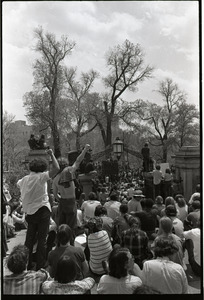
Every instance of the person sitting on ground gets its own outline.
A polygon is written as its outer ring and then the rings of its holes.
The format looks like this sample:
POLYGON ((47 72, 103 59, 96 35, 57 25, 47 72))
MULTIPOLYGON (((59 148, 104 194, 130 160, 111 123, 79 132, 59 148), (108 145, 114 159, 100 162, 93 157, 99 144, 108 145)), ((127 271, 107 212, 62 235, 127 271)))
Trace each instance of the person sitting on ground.
POLYGON ((107 231, 107 232, 109 236, 109 238, 111 238, 111 234, 113 226, 113 220, 109 217, 107 215, 107 209, 103 206, 101 205, 97 205, 99 206, 96 206, 95 211, 95 216, 97 217, 101 217, 103 221, 102 228, 103 230, 107 231))
POLYGON ((108 217, 112 218, 113 220, 118 216, 120 216, 120 211, 119 209, 121 204, 119 200, 118 195, 115 193, 114 193, 110 195, 110 199, 104 204, 104 206, 107 210, 107 213, 108 217))
POLYGON ((107 260, 107 259, 109 255, 112 250, 112 247, 110 239, 107 232, 104 230, 102 230, 102 226, 103 220, 99 217, 95 217, 90 219, 89 220, 85 226, 86 227, 88 228, 87 237, 87 246, 84 251, 85 251, 86 257, 89 262, 89 266, 90 270, 93 274, 100 275, 104 274, 105 272, 102 263, 103 261, 107 260))
POLYGON ((119 247, 115 247, 112 251, 109 256, 108 261, 108 274, 106 274, 101 277, 97 287, 97 294, 132 294, 137 287, 142 285, 141 279, 134 275, 134 259, 132 255, 129 250, 130 249, 119 247))
POLYGON ((188 231, 184 231, 185 245, 185 249, 187 249, 188 255, 189 263, 193 271, 197 276, 201 277, 201 262, 200 253, 201 245, 200 247, 201 242, 200 235, 200 218, 197 223, 197 226, 188 231))
POLYGON ((187 216, 185 221, 184 219, 184 230, 186 231, 197 227, 197 222, 199 221, 200 217, 200 208, 201 204, 200 201, 196 200, 194 201, 193 202, 191 206, 192 206, 192 210, 187 216))
POLYGON ((157 235, 155 239, 151 245, 151 249, 153 249, 155 246, 155 242, 156 242, 158 238, 163 237, 170 239, 171 239, 174 241, 178 248, 178 251, 171 255, 169 257, 170 260, 181 265, 181 266, 185 267, 184 258, 184 249, 183 251, 184 242, 181 238, 176 235, 177 234, 172 233, 173 226, 173 222, 172 221, 169 217, 165 216, 159 220, 159 229, 157 235))
POLYGON ((133 195, 132 197, 133 198, 129 200, 128 205, 128 213, 132 212, 141 211, 142 211, 142 207, 140 202, 145 196, 143 195, 141 190, 136 190, 133 195))
POLYGON ((191 196, 188 202, 188 205, 191 205, 194 200, 199 200, 200 198, 200 184, 197 184, 196 187, 195 191, 191 196))
POLYGON ((13 273, 3 277, 3 294, 8 295, 12 295, 35 294, 40 294, 41 290, 40 289, 43 282, 49 278, 49 274, 46 270, 42 269, 35 271, 31 270, 27 271, 28 260, 29 256, 29 252, 28 248, 24 245, 19 244, 14 247, 7 259, 7 268, 13 273))
POLYGON ((121 233, 125 230, 129 228, 130 228, 128 221, 131 215, 129 214, 128 213, 128 205, 126 204, 121 204, 119 209, 120 211, 120 216, 118 216, 114 219, 113 224, 111 235, 112 241, 112 245, 119 244, 120 246, 121 240, 121 233))
POLYGON ((184 270, 182 266, 170 260, 169 256, 172 256, 178 249, 177 245, 171 239, 164 237, 159 237, 155 242, 154 253, 155 259, 145 261, 143 265, 142 271, 139 266, 135 263, 134 270, 135 274, 140 277, 143 283, 144 284, 159 291, 163 294, 188 294, 188 283, 186 275, 184 270))
POLYGON ((72 231, 70 227, 66 224, 61 224, 58 229, 57 234, 57 247, 49 252, 48 257, 48 269, 47 269, 50 274, 51 277, 54 278, 56 273, 57 263, 62 255, 67 255, 71 257, 76 261, 77 267, 77 275, 76 280, 80 280, 84 278, 88 272, 88 265, 85 257, 84 252, 80 247, 76 247, 72 245, 70 245, 70 241, 72 237, 72 231))
POLYGON ((94 216, 96 206, 100 205, 101 203, 97 200, 97 196, 96 195, 94 192, 90 192, 88 196, 88 200, 85 200, 82 204, 81 208, 83 221, 85 225, 87 223, 89 219, 93 218, 94 216))
MULTIPOLYGON (((165 206, 164 209, 161 210, 161 217, 165 216, 166 214, 165 210, 168 205, 174 205, 176 207, 176 203, 174 198, 171 196, 169 196, 165 198, 165 204, 164 202, 165 206)), ((176 208, 177 211, 177 217, 179 216, 179 212, 176 208)))
POLYGON ((54 280, 49 280, 45 281, 42 285, 42 294, 46 294, 53 295, 58 294, 62 295, 75 294, 86 294, 94 286, 95 282, 94 278, 89 277, 79 280, 75 279, 77 278, 77 266, 76 262, 72 257, 65 255, 64 255, 59 258, 58 264, 57 262, 56 272, 54 278, 54 280))
POLYGON ((156 236, 155 231, 156 228, 158 227, 157 210, 153 208, 154 201, 150 198, 146 198, 146 199, 141 200, 142 209, 144 210, 136 212, 135 211, 132 215, 137 217, 140 219, 141 225, 141 230, 145 231, 150 241, 154 240, 155 236, 156 236))
POLYGON ((13 223, 15 227, 15 231, 20 231, 22 229, 27 229, 27 225, 28 227, 26 220, 25 221, 25 216, 26 216, 23 210, 22 203, 21 201, 18 206, 14 209, 11 215, 12 215, 13 223))
POLYGON ((188 213, 188 205, 187 205, 183 195, 179 194, 178 193, 175 197, 175 205, 178 212, 178 214, 177 214, 179 219, 180 219, 183 223, 186 218, 188 213))
POLYGON ((121 246, 124 247, 128 248, 130 252, 133 256, 135 262, 140 266, 141 270, 143 266, 143 261, 147 259, 151 259, 153 256, 148 246, 148 242, 149 240, 146 233, 140 229, 140 219, 136 217, 130 216, 130 217, 127 221, 130 227, 130 228, 123 231, 122 230, 121 237, 121 246))
POLYGON ((161 212, 164 208, 165 210, 165 205, 163 203, 163 197, 159 195, 158 195, 155 200, 155 203, 152 207, 152 208, 157 210, 157 215, 159 220, 161 216, 161 212))
POLYGON ((167 215, 171 220, 172 218, 173 226, 173 232, 183 240, 183 235, 184 227, 183 222, 179 219, 178 219, 177 215, 177 211, 175 205, 168 205, 165 210, 166 217, 167 215))
POLYGON ((100 192, 99 193, 98 197, 101 204, 102 205, 104 205, 106 202, 109 194, 108 193, 105 187, 102 187, 100 192))
POLYGON ((133 294, 162 294, 161 292, 151 287, 150 287, 147 285, 142 284, 142 285, 136 288, 133 292, 133 294))

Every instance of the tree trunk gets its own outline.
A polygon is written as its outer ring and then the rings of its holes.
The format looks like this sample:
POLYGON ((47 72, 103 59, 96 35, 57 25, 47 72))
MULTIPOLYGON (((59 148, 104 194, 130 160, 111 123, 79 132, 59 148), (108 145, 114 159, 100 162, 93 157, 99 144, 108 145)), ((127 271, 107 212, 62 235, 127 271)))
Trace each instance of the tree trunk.
POLYGON ((60 141, 58 130, 58 129, 55 123, 54 122, 54 126, 52 128, 52 135, 53 139, 54 153, 55 157, 58 158, 61 156, 60 141))

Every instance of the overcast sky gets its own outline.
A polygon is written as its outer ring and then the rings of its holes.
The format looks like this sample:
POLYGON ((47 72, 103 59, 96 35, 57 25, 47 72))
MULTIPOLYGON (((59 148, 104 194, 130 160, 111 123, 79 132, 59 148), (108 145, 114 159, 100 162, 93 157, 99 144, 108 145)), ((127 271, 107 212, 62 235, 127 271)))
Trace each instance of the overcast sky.
MULTIPOLYGON (((109 48, 122 43, 127 39, 135 44, 139 43, 144 51, 145 55, 145 63, 155 67, 154 78, 147 80, 139 85, 137 93, 127 93, 123 99, 134 100, 140 98, 161 104, 160 96, 154 90, 158 88, 158 83, 166 78, 172 78, 182 91, 187 92, 187 102, 195 104, 199 110, 199 1, 66 1, 17 1, 11 2, 3 1, 2 6, 3 18, 2 22, 3 76, 3 110, 15 116, 15 120, 26 120, 22 98, 25 93, 31 91, 33 82, 32 67, 37 54, 32 49, 35 42, 33 31, 36 27, 41 26, 47 31, 55 34, 59 40, 62 35, 66 35, 76 42, 76 46, 66 62, 67 66, 77 66, 79 74, 93 69, 99 72, 102 78, 108 74, 104 56, 109 48)), ((103 85, 98 78, 92 91, 103 92, 103 85)))

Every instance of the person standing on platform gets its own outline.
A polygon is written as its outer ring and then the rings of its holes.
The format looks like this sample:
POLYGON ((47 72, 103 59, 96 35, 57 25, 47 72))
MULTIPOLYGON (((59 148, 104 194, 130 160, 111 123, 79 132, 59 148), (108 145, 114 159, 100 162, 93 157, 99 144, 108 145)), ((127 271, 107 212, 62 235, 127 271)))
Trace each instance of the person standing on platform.
POLYGON ((68 159, 62 157, 57 159, 60 167, 60 171, 57 175, 53 180, 53 193, 55 197, 59 202, 59 225, 64 224, 69 225, 72 230, 76 230, 77 226, 77 207, 75 191, 75 187, 74 178, 76 170, 78 169, 87 152, 90 148, 90 144, 86 144, 80 155, 77 158, 73 165, 69 167, 69 163, 68 159))
POLYGON ((23 177, 22 179, 18 180, 17 185, 20 189, 22 202, 23 211, 27 214, 26 219, 28 226, 26 236, 25 244, 29 250, 29 258, 28 269, 32 269, 32 254, 36 236, 37 236, 37 255, 36 270, 39 270, 40 268, 44 268, 46 261, 46 239, 49 231, 49 227, 51 212, 51 206, 49 200, 47 185, 48 181, 59 172, 59 165, 53 153, 52 148, 44 151, 51 156, 52 163, 52 167, 50 171, 46 171, 47 169, 47 163, 43 158, 33 159, 29 164, 30 174, 23 177))
POLYGON ((142 147, 141 153, 143 157, 143 167, 144 167, 143 171, 145 172, 149 172, 150 155, 150 150, 148 146, 148 143, 145 143, 143 149, 142 147))
POLYGON ((153 171, 153 177, 154 193, 154 200, 159 194, 160 196, 161 190, 161 182, 163 178, 162 171, 159 169, 161 169, 160 165, 156 165, 156 169, 154 170, 153 171))

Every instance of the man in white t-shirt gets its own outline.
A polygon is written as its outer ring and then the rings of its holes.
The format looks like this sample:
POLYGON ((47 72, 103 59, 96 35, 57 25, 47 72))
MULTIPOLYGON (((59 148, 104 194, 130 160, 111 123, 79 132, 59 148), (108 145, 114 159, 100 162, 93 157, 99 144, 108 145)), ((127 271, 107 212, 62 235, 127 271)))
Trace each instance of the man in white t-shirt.
POLYGON ((161 190, 161 182, 163 177, 160 165, 156 165, 156 169, 154 170, 153 170, 152 174, 153 172, 153 176, 154 192, 154 198, 156 198, 159 194, 160 196, 161 190))

